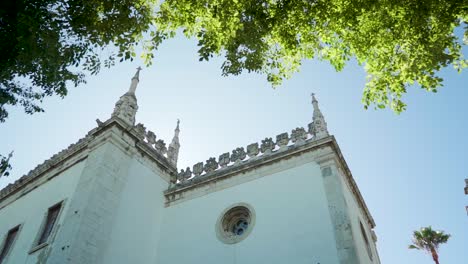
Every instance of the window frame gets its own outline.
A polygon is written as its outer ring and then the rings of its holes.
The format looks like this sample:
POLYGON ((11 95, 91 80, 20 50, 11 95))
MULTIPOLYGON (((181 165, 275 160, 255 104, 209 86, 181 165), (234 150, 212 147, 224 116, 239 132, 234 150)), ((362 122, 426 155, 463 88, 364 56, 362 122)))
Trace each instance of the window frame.
POLYGON ((359 222, 362 239, 364 240, 364 242, 368 256, 371 261, 373 261, 373 251, 370 239, 369 238, 366 226, 364 226, 364 225, 360 219, 359 218, 359 222))
POLYGON ((59 221, 62 213, 65 206, 65 200, 61 200, 63 201, 58 202, 47 208, 46 212, 45 212, 39 229, 34 240, 31 248, 29 252, 29 254, 31 254, 47 246, 52 243, 59 226, 59 221), (49 214, 51 210, 52 209, 56 207, 59 207, 57 215, 54 222, 51 228, 51 230, 44 242, 40 243, 39 242, 45 231, 46 226, 49 214))
POLYGON ((215 226, 215 230, 216 236, 218 240, 225 244, 235 244, 240 242, 248 237, 254 228, 256 220, 256 214, 254 209, 251 205, 244 202, 236 203, 223 210, 219 216, 215 226), (234 235, 231 229, 235 223, 240 219, 233 220, 238 217, 230 214, 233 212, 231 211, 237 208, 240 208, 236 210, 245 210, 248 214, 248 226, 241 235, 234 235), (227 226, 227 230, 225 229, 227 226))
POLYGON ((6 263, 7 260, 14 247, 15 243, 17 240, 22 228, 23 224, 21 223, 11 228, 3 235, 0 246, 0 255, 4 249, 5 246, 9 235, 13 230, 17 229, 16 234, 12 241, 8 250, 4 256, 3 259, 0 259, 0 263, 6 263))

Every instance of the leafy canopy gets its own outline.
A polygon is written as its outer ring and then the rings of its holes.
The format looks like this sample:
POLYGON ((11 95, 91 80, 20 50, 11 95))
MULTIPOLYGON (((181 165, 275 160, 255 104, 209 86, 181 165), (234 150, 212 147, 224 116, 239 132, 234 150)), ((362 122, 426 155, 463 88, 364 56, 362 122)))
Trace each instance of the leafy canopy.
POLYGON ((103 62, 105 66, 112 66, 117 56, 125 59, 131 59, 136 56, 133 50, 149 27, 153 17, 156 0, 13 0, 5 0, 0 3, 0 119, 2 123, 8 115, 7 105, 21 104, 27 113, 31 113, 43 111, 38 104, 46 96, 57 95, 63 97, 67 94, 67 82, 76 86, 85 81, 85 72, 92 74, 98 73, 103 62), (104 50, 109 47, 113 47, 116 52, 108 54, 104 50))
POLYGON ((413 236, 413 244, 409 245, 409 249, 414 249, 423 250, 431 254, 434 250, 436 253, 440 244, 446 243, 450 237, 450 235, 446 234, 442 231, 438 231, 434 230, 430 226, 428 227, 422 228, 418 231, 414 231, 413 236))
POLYGON ((10 158, 12 157, 13 153, 14 152, 10 152, 7 156, 4 156, 0 155, 0 178, 4 176, 9 176, 10 172, 10 171, 12 168, 10 162, 10 158))
POLYGON ((157 45, 163 39, 173 36, 179 28, 183 28, 185 36, 198 38, 200 60, 207 60, 214 55, 224 54, 225 58, 222 68, 223 75, 237 75, 243 71, 264 73, 273 85, 279 85, 282 81, 298 71, 302 60, 316 58, 329 61, 337 71, 341 71, 349 59, 355 57, 360 65, 364 66, 367 73, 367 82, 362 98, 365 108, 372 105, 382 108, 389 107, 399 114, 406 106, 401 99, 408 86, 417 83, 425 90, 436 92, 442 81, 436 72, 450 63, 460 70, 468 65, 461 54, 461 46, 467 43, 468 35, 467 31, 468 7, 465 1, 453 0, 406 1, 390 0, 375 1, 371 0, 220 0, 167 0, 162 3, 161 8, 155 21, 157 29, 153 39, 157 45), (461 25, 465 25, 465 36, 464 43, 454 35, 454 29, 461 25))
POLYGON ((67 84, 77 85, 85 81, 85 74, 97 74, 102 66, 109 67, 117 61, 131 60, 136 57, 135 47, 142 45, 144 49, 143 58, 150 65, 160 44, 182 30, 185 36, 198 39, 200 60, 208 60, 214 56, 222 55, 225 59, 222 68, 222 75, 238 75, 244 71, 263 73, 274 86, 280 85, 282 81, 298 71, 303 60, 315 58, 329 61, 339 72, 351 58, 355 58, 367 71, 368 80, 363 95, 364 108, 374 105, 379 108, 389 107, 398 113, 406 108, 401 99, 409 85, 418 84, 424 89, 435 92, 443 80, 436 73, 443 67, 452 64, 460 70, 468 65, 461 54, 461 47, 467 43, 468 9, 464 1, 454 0, 401 1, 393 0, 210 0, 167 0, 159 4, 154 0, 9 0, 0 2, 0 122, 4 121, 8 114, 6 106, 21 104, 27 113, 43 111, 39 104, 46 96, 57 95, 62 97, 67 94, 67 84), (454 35, 454 28, 465 25, 465 38, 463 42, 454 35))

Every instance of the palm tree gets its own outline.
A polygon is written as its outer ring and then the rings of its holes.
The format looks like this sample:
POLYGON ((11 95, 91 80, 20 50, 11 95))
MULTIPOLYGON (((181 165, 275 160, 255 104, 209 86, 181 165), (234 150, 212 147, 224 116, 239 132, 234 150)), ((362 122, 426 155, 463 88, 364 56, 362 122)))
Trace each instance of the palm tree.
POLYGON ((421 228, 421 231, 414 231, 413 238, 413 244, 409 245, 409 248, 412 249, 424 250, 431 254, 433 259, 436 264, 439 264, 438 257, 438 249, 439 245, 447 242, 450 237, 450 234, 446 234, 442 231, 436 231, 430 227, 421 228))

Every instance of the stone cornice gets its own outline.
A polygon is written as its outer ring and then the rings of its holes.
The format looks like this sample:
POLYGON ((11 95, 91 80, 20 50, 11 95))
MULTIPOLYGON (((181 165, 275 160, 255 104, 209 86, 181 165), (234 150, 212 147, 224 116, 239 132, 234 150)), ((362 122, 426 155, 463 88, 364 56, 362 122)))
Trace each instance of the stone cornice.
POLYGON ((26 174, 21 177, 14 182, 9 184, 0 191, 0 203, 9 196, 17 192, 24 187, 29 184, 33 182, 39 178, 43 175, 52 170, 69 158, 84 149, 86 149, 87 145, 92 138, 91 134, 90 136, 91 131, 85 137, 80 139, 75 143, 70 145, 65 149, 59 152, 48 159, 41 164, 37 166, 26 174))
POLYGON ((109 139, 102 139, 101 135, 115 127, 124 134, 128 135, 132 142, 127 142, 127 147, 129 145, 133 146, 142 153, 146 154, 158 167, 170 175, 176 174, 176 168, 163 156, 141 139, 141 135, 133 127, 128 125, 118 118, 113 117, 104 122, 98 122, 98 127, 94 128, 88 132, 86 136, 80 139, 75 143, 68 146, 68 147, 54 155, 14 182, 9 184, 0 191, 0 205, 9 197, 17 193, 22 190, 27 186, 34 183, 38 183, 37 180, 48 174, 56 175, 87 157, 87 151, 94 146, 99 144, 98 140, 105 141, 109 139), (81 153, 78 161, 63 165, 67 161, 72 159, 81 153))
POLYGON ((232 165, 200 176, 194 177, 190 180, 173 186, 164 192, 166 196, 171 196, 209 183, 212 181, 217 181, 240 173, 244 173, 255 168, 273 163, 279 160, 301 154, 301 153, 309 151, 316 148, 330 140, 330 137, 315 141, 309 140, 303 144, 299 144, 288 146, 287 149, 274 151, 269 154, 239 162, 232 165))
POLYGON ((267 165, 271 164, 283 159, 288 159, 292 157, 297 156, 310 151, 316 151, 327 146, 332 148, 333 152, 322 153, 318 153, 316 160, 326 161, 330 159, 335 160, 344 168, 346 180, 351 188, 353 194, 371 226, 375 228, 375 223, 354 180, 345 160, 337 143, 333 136, 329 136, 324 138, 318 139, 311 138, 306 141, 279 149, 261 157, 253 158, 243 161, 234 164, 205 174, 200 176, 194 177, 187 181, 174 185, 164 192, 166 199, 169 205, 176 197, 181 197, 184 192, 190 191, 210 184, 215 181, 220 181, 237 175, 241 175, 251 170, 267 165))

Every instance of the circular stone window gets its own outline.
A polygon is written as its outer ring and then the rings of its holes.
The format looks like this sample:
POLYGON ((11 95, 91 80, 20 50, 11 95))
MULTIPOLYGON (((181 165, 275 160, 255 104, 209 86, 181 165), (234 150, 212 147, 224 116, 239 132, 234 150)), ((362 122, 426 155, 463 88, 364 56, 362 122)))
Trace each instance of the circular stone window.
POLYGON ((237 243, 241 241, 247 237, 250 233, 255 223, 255 215, 252 207, 247 204, 243 203, 239 203, 231 206, 224 210, 218 219, 216 226, 216 234, 219 240, 227 244, 232 244, 237 243))

